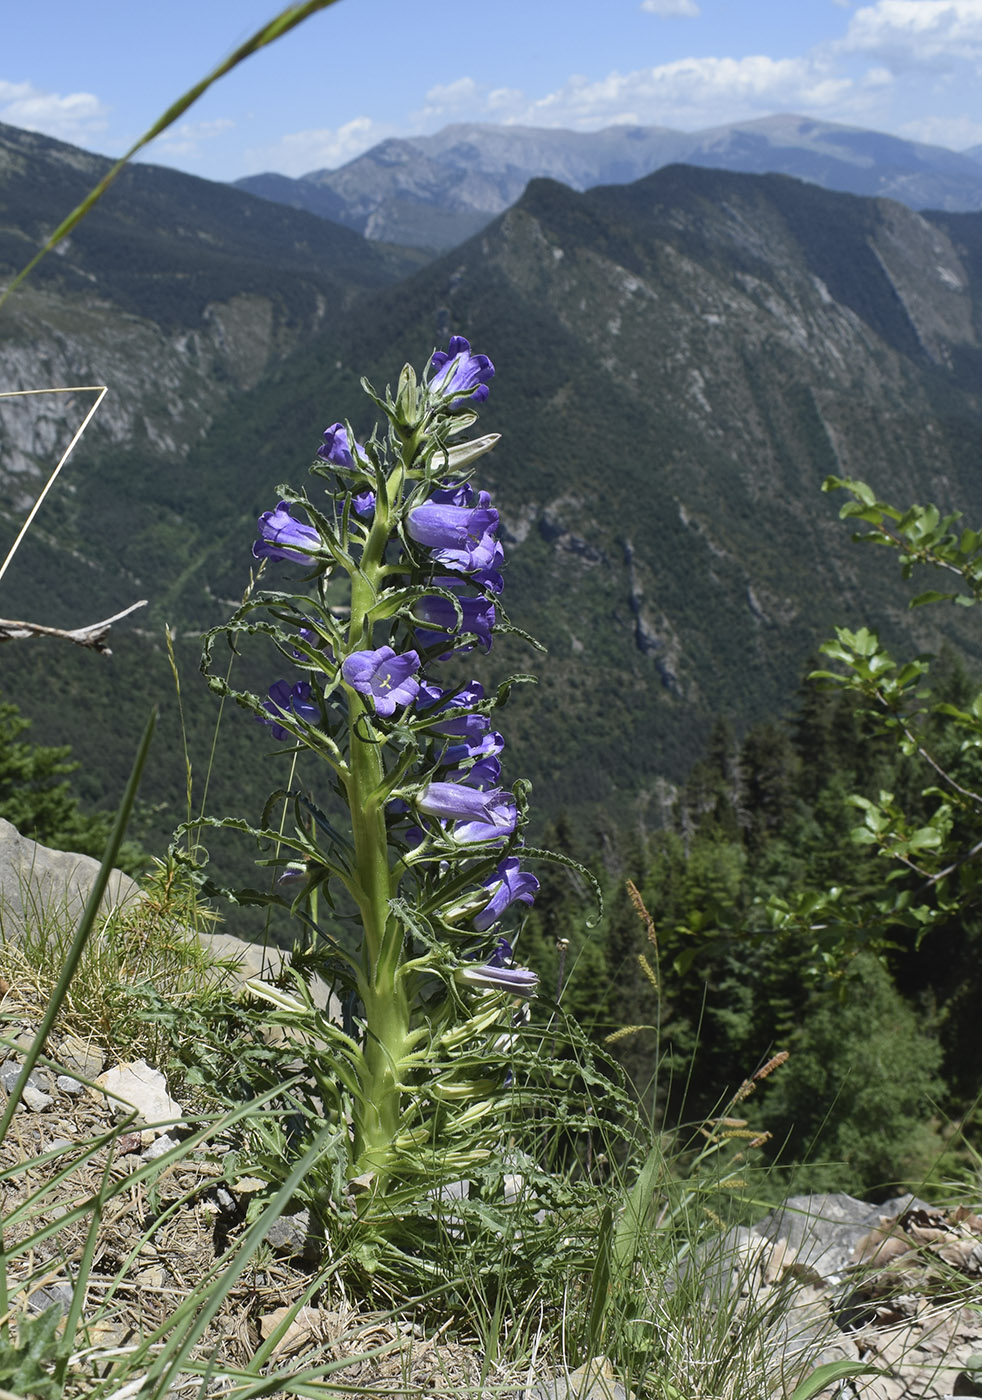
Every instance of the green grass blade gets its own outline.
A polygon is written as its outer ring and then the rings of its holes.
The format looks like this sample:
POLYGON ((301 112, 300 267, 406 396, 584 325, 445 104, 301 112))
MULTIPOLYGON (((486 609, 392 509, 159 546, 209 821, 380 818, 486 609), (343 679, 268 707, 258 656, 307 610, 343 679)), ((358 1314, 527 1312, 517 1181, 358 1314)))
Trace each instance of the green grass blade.
POLYGON ((234 1248, 233 1260, 215 1285, 207 1290, 206 1301, 184 1333, 171 1339, 148 1372, 145 1384, 147 1396, 165 1395, 174 1381, 186 1359, 220 1309, 226 1296, 263 1242, 268 1228, 285 1210, 307 1171, 326 1149, 336 1130, 329 1128, 323 1131, 311 1147, 296 1163, 267 1207, 234 1248))
POLYGON ((796 1387, 786 1400, 809 1400, 837 1381, 862 1375, 889 1374, 881 1368, 858 1362, 842 1360, 821 1365, 796 1387))
POLYGON ((105 193, 132 157, 181 117, 213 84, 255 52, 274 42, 317 12, 337 2, 337 0, 305 0, 305 3, 291 5, 262 27, 213 70, 173 103, 106 174, 75 209, 66 217, 39 251, 14 278, 0 298, 0 308, 13 291, 30 273, 43 257, 57 246, 72 230, 105 193))

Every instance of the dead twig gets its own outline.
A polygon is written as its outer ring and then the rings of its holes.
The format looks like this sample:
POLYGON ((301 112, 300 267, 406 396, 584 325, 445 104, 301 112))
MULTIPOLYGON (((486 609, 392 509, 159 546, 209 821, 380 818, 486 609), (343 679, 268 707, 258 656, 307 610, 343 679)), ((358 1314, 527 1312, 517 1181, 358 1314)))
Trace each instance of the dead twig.
POLYGON ((35 636, 50 636, 70 641, 80 646, 93 649, 105 655, 111 655, 111 648, 106 644, 111 625, 136 610, 147 605, 147 600, 141 600, 102 622, 74 629, 63 629, 30 622, 0 619, 0 643, 35 636))

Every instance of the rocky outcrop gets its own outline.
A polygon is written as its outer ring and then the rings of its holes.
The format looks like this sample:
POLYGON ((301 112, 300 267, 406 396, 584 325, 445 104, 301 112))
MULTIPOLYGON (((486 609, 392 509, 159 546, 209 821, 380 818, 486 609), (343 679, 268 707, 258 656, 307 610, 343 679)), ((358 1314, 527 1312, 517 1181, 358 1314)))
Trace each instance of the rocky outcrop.
MULTIPOLYGON (((0 818, 0 939, 15 939, 44 918, 57 918, 70 924, 78 920, 99 870, 99 862, 89 856, 50 849, 21 835, 12 824, 0 818)), ((250 943, 227 932, 199 931, 197 937, 217 961, 233 963, 232 980, 242 983, 253 978, 276 978, 290 956, 276 947, 250 943)), ((139 885, 121 871, 113 870, 101 911, 105 914, 140 899, 139 885)), ((327 1007, 329 994, 326 984, 315 978, 311 985, 316 1003, 327 1007)))

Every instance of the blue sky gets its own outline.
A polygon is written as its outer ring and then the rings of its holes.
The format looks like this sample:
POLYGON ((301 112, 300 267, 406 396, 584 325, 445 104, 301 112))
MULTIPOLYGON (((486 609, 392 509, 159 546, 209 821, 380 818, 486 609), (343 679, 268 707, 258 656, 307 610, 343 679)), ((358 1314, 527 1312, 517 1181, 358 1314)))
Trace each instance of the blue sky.
MULTIPOLYGON (((285 39, 253 57, 209 92, 145 157, 217 180, 273 169, 291 175, 342 164, 385 137, 430 132, 455 121, 486 121, 593 130, 622 121, 692 130, 783 112, 796 112, 961 149, 982 142, 982 0, 489 0, 464 6, 407 0, 340 0, 285 39)), ((276 0, 45 0, 6 18, 0 50, 0 120, 35 129, 107 155, 120 154, 169 103, 282 7, 276 0)))

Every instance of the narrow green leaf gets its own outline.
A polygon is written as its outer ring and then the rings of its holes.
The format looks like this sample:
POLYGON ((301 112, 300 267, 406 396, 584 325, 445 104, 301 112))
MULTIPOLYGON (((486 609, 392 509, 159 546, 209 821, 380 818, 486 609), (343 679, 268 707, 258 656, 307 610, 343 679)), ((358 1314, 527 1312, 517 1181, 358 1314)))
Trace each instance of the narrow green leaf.
POLYGON ((169 127, 217 81, 251 55, 284 35, 318 11, 334 4, 337 0, 305 0, 305 3, 291 5, 262 27, 205 77, 174 102, 106 174, 75 209, 66 217, 39 251, 14 278, 0 298, 0 307, 47 253, 51 251, 64 239, 106 192, 133 156, 169 127))
POLYGON ((840 1380, 863 1375, 888 1375, 886 1371, 881 1368, 858 1362, 843 1360, 828 1363, 819 1367, 795 1388, 786 1400, 810 1400, 829 1386, 840 1380))

